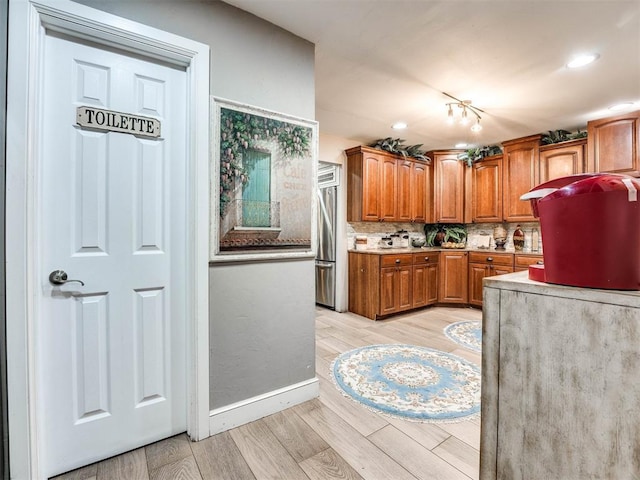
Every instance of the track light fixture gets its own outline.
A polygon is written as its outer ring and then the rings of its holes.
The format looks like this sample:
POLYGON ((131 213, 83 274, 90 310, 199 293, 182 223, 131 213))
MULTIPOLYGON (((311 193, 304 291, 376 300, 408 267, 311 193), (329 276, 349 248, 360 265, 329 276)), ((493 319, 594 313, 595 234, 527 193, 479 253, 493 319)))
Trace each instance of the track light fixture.
POLYGON ((459 123, 463 125, 469 125, 469 112, 475 116, 475 122, 471 128, 472 132, 476 133, 482 130, 482 125, 480 124, 481 118, 480 113, 485 113, 484 111, 471 105, 472 104, 471 100, 460 100, 444 92, 441 93, 455 101, 446 103, 448 110, 447 115, 448 123, 452 124, 455 123, 454 108, 460 111, 460 118, 459 123))

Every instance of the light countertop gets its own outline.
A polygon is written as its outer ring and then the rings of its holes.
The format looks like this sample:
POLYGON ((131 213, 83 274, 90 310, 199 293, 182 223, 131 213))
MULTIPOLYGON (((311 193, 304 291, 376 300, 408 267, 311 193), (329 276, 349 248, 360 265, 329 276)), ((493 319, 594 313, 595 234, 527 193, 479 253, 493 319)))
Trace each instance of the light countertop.
POLYGON ((380 255, 383 254, 408 254, 429 252, 452 251, 480 252, 490 254, 499 254, 503 253, 519 255, 538 256, 542 256, 542 252, 516 251, 514 249, 496 250, 493 248, 486 249, 474 248, 454 249, 450 248, 434 247, 408 247, 406 248, 371 248, 363 250, 349 249, 349 252, 380 255))

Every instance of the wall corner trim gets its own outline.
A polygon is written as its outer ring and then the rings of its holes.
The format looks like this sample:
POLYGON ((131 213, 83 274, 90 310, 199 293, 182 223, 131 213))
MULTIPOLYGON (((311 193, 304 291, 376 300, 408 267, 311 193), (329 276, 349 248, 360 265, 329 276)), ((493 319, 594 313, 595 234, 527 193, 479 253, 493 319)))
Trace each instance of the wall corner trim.
POLYGON ((319 381, 316 376, 314 378, 260 395, 216 409, 210 411, 210 435, 214 435, 256 420, 315 398, 319 397, 319 381))

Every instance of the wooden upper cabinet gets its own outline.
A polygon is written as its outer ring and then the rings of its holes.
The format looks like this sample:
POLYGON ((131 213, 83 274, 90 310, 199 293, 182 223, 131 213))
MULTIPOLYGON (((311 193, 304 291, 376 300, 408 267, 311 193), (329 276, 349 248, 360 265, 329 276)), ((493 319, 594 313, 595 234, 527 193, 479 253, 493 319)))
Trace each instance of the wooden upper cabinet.
POLYGON ((362 220, 378 220, 381 208, 380 191, 379 186, 382 178, 383 158, 376 155, 368 154, 364 154, 362 161, 362 186, 359 188, 362 192, 362 220))
POLYGON ((472 208, 472 222, 502 222, 503 218, 503 205, 502 198, 503 194, 502 183, 502 155, 495 155, 497 156, 488 157, 481 161, 474 163, 472 170, 472 178, 471 182, 472 188, 471 200, 472 208))
POLYGON ((398 156, 390 153, 367 147, 356 147, 346 151, 347 157, 347 221, 359 222, 364 221, 428 222, 433 218, 430 199, 433 185, 431 165, 422 161, 398 156))
POLYGON ((384 156, 382 160, 381 171, 379 197, 380 210, 379 215, 380 220, 387 221, 396 221, 398 208, 397 203, 397 191, 398 193, 397 181, 396 158, 384 156))
POLYGON ((394 155, 371 148, 363 147, 356 147, 346 151, 347 159, 347 221, 369 221, 396 220, 396 200, 397 190, 396 159, 394 155))
POLYGON ((438 223, 464 223, 465 219, 464 210, 465 188, 465 163, 457 159, 457 155, 462 151, 433 151, 428 154, 432 158, 434 167, 434 221, 438 223))
POLYGON ((588 165, 587 172, 607 172, 625 174, 638 177, 640 173, 640 111, 628 113, 603 119, 591 121, 587 124, 588 140, 587 147, 588 165))
POLYGON ((411 213, 411 221, 421 223, 430 223, 432 220, 432 188, 433 178, 431 165, 418 161, 413 162, 411 178, 411 193, 410 197, 411 213))
POLYGON ((539 184, 539 152, 541 135, 535 135, 513 140, 503 143, 503 201, 504 221, 512 222, 535 221, 529 202, 521 201, 519 197, 539 184))
POLYGON ((582 173, 585 171, 585 150, 588 139, 581 139, 549 145, 541 146, 539 154, 539 183, 543 183, 558 178, 570 175, 582 173))
POLYGON ((402 222, 413 222, 426 223, 431 220, 430 208, 431 182, 431 166, 421 161, 408 159, 397 159, 398 190, 397 203, 398 208, 397 217, 397 221, 402 222))
POLYGON ((397 176, 398 184, 397 207, 397 219, 401 222, 412 222, 412 207, 411 203, 412 181, 414 162, 407 160, 399 160, 397 162, 397 176))

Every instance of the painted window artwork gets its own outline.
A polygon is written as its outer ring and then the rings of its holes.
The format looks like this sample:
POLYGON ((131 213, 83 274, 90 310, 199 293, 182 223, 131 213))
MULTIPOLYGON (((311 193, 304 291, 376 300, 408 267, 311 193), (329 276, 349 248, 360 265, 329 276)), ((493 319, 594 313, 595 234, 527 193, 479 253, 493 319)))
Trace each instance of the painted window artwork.
MULTIPOLYGON (((251 149, 247 149, 244 154, 243 164, 246 168, 248 180, 243 186, 242 195, 242 227, 271 227, 273 222, 275 222, 271 215, 272 210, 271 199, 271 156, 269 152, 261 152, 251 149)), ((273 211, 277 211, 276 205, 274 205, 273 211)))
POLYGON ((317 159, 317 123, 221 100, 214 100, 215 121, 214 170, 219 180, 219 196, 212 210, 218 218, 212 218, 212 260, 246 260, 248 256, 256 258, 271 256, 308 255, 312 253, 315 204, 314 191, 316 183, 315 175, 317 159))

